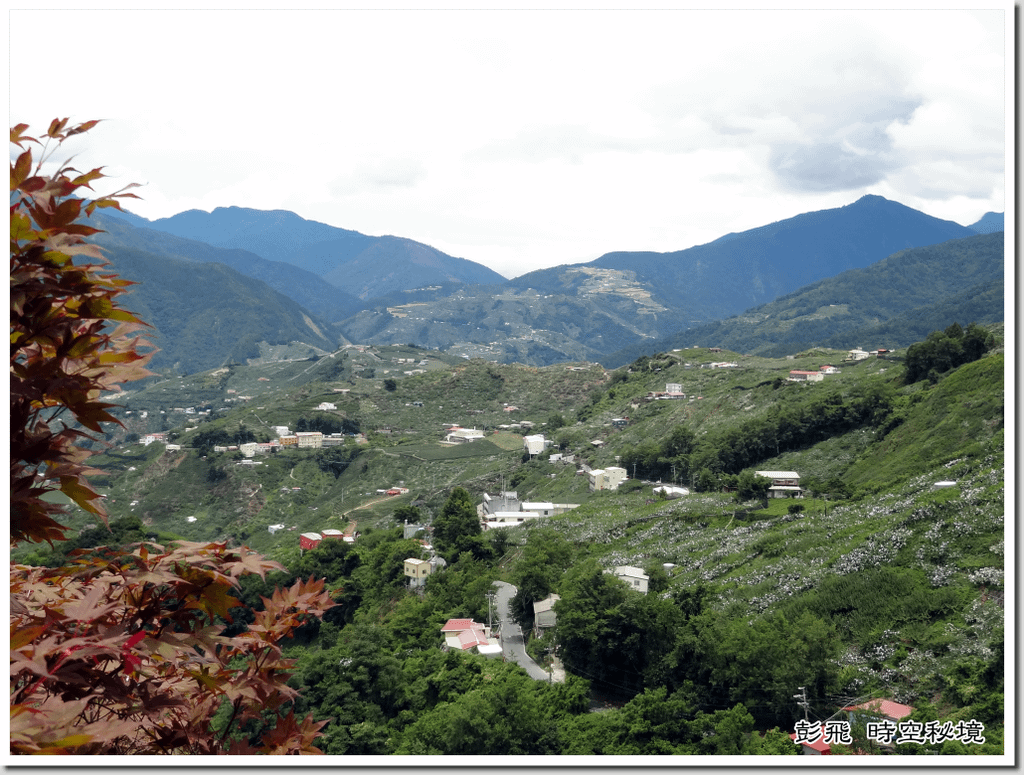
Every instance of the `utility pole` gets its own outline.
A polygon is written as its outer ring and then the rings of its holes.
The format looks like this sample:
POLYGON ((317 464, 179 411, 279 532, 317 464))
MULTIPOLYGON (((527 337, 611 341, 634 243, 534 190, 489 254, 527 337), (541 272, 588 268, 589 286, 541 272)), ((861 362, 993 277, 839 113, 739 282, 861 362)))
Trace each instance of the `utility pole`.
POLYGON ((808 721, 809 704, 806 695, 806 690, 804 686, 799 686, 801 694, 793 695, 794 699, 798 700, 797 704, 803 708, 804 712, 804 720, 808 721))

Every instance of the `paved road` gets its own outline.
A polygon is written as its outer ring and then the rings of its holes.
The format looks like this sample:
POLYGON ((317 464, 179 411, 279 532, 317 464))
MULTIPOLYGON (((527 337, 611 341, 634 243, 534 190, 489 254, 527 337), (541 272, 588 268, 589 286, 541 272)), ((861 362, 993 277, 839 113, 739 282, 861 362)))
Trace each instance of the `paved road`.
POLYGON ((551 681, 551 675, 530 658, 526 652, 524 636, 519 625, 515 623, 510 614, 510 602, 517 592, 517 588, 505 582, 497 581, 493 583, 496 589, 496 605, 500 627, 500 639, 504 658, 515 662, 524 668, 530 676, 538 680, 551 681))

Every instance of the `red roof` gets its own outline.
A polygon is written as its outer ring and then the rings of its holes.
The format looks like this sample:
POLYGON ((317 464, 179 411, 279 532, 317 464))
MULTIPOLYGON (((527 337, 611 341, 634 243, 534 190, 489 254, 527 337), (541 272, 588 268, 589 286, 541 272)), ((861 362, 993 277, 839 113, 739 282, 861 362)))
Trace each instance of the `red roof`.
POLYGON ((481 645, 488 645, 488 641, 482 629, 473 629, 461 632, 458 636, 459 643, 462 650, 466 650, 481 645))
MULTIPOLYGON (((802 745, 812 749, 818 751, 823 755, 831 755, 831 750, 830 745, 824 742, 824 736, 812 743, 808 742, 799 743, 802 745)), ((795 741, 796 735, 795 733, 790 733, 790 737, 795 741)))
POLYGON ((901 719, 910 715, 915 708, 886 699, 875 699, 853 706, 844 707, 843 710, 848 711, 863 710, 881 714, 892 719, 901 719))
POLYGON ((442 628, 441 632, 459 632, 467 630, 483 629, 484 625, 473 621, 472 619, 449 619, 442 628))

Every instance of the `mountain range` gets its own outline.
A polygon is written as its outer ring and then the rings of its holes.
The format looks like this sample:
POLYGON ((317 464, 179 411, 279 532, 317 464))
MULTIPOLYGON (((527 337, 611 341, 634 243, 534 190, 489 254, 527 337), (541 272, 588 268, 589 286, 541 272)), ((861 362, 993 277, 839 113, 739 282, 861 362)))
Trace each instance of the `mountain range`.
POLYGON ((870 194, 844 207, 808 213, 690 248, 666 253, 617 251, 585 263, 556 266, 508 280, 480 265, 408 239, 391 236, 373 237, 302 218, 291 212, 229 207, 207 212, 193 210, 152 222, 130 213, 94 216, 106 233, 96 237, 119 272, 138 283, 132 301, 136 310, 154 324, 162 351, 154 366, 190 373, 231 360, 258 358, 272 345, 291 357, 327 351, 345 342, 410 343, 493 360, 541 365, 565 361, 600 360, 603 364, 662 349, 668 344, 717 336, 736 350, 778 353, 881 324, 912 312, 921 320, 932 319, 943 304, 988 305, 979 319, 993 316, 1002 296, 989 286, 1002 276, 1002 238, 973 241, 980 233, 995 235, 1002 226, 1002 214, 989 213, 969 228, 870 194), (952 241, 965 243, 939 260, 895 259, 906 251, 952 241), (807 306, 824 293, 831 309, 856 310, 843 315, 819 314, 807 306), (904 287, 889 277, 910 277, 914 292, 880 295, 867 289, 904 287), (868 277, 827 285, 828 279, 874 266, 868 277), (796 304, 788 313, 762 307, 778 302, 796 304), (810 315, 820 322, 808 328, 801 319, 810 315))

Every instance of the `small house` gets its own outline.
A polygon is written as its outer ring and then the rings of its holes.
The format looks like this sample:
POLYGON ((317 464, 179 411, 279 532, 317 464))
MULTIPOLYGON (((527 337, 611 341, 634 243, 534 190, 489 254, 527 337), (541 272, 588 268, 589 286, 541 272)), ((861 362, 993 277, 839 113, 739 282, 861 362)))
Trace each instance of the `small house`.
POLYGON ((424 585, 427 577, 431 574, 433 569, 429 561, 415 558, 407 558, 404 562, 404 575, 409 578, 411 587, 420 587, 424 585))
POLYGON ((300 534, 300 550, 314 549, 320 544, 322 537, 320 533, 307 532, 300 534))
POLYGON ((620 467, 613 466, 605 469, 596 469, 589 472, 589 489, 592 491, 607 490, 615 491, 628 478, 626 470, 620 467))
POLYGON ((647 594, 649 581, 649 576, 640 568, 632 566, 618 566, 613 570, 604 572, 611 573, 621 580, 625 581, 629 585, 637 591, 647 594))
POLYGON ((818 382, 822 381, 824 377, 824 373, 820 371, 791 370, 789 373, 789 381, 808 382, 818 382))
POLYGON ((554 603, 561 599, 559 595, 555 593, 551 593, 542 600, 533 602, 534 616, 534 636, 539 637, 544 630, 552 628, 556 626, 556 614, 554 610, 554 603))
POLYGON ((772 484, 769 488, 768 493, 768 497, 776 498, 787 497, 801 497, 803 492, 799 484, 799 473, 791 471, 755 471, 755 475, 773 480, 772 484))

